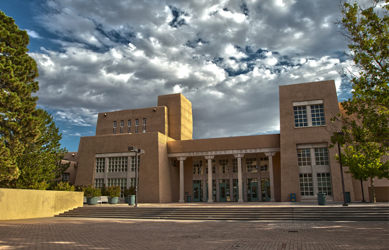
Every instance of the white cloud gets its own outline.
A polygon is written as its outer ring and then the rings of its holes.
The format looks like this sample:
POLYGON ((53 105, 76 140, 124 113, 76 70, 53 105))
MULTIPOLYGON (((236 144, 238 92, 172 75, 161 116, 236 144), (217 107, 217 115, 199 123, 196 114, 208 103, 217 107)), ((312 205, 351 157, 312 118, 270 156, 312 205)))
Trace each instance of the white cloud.
POLYGON ((32 30, 26 29, 28 35, 33 38, 39 38, 37 39, 41 38, 37 32, 32 30))

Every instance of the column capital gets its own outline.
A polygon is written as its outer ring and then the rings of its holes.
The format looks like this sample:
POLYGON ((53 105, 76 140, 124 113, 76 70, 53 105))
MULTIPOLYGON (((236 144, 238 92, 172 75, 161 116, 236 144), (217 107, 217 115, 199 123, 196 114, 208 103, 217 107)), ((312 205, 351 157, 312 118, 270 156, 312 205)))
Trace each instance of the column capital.
POLYGON ((266 152, 265 155, 269 157, 269 156, 273 156, 277 153, 275 152, 266 152))
POLYGON ((186 160, 187 157, 177 157, 177 160, 182 161, 186 160))
POLYGON ((244 154, 242 153, 238 153, 240 154, 234 154, 234 157, 237 158, 243 158, 244 156, 244 154))
POLYGON ((210 160, 210 159, 214 159, 215 156, 213 155, 207 155, 209 156, 205 156, 204 155, 205 159, 210 160))

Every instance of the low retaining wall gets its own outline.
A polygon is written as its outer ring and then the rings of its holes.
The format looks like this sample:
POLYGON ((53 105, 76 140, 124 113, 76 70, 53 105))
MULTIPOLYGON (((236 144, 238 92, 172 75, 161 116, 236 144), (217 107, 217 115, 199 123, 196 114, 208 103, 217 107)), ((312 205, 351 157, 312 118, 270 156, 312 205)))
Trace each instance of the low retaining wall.
POLYGON ((58 191, 46 190, 9 189, 0 188, 0 220, 8 220, 32 218, 51 217, 60 213, 79 207, 83 206, 83 192, 58 191))

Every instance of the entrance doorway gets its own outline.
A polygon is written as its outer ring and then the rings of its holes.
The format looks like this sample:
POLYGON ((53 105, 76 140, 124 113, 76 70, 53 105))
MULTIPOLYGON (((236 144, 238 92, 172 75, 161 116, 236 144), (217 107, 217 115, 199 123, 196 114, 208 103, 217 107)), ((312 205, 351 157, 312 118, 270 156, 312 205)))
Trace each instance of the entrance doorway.
POLYGON ((247 179, 247 201, 251 201, 254 202, 259 201, 258 192, 258 179, 254 178, 252 179, 247 179))
POLYGON ((271 199, 271 194, 270 183, 269 178, 264 178, 262 179, 261 180, 261 200, 264 201, 270 201, 271 199))
MULTIPOLYGON (((238 179, 233 179, 233 190, 232 201, 238 201, 239 199, 239 190, 238 179)), ((242 180, 242 186, 244 189, 244 184, 242 180)))
POLYGON ((220 180, 219 181, 219 201, 222 202, 230 201, 230 188, 229 179, 222 179, 220 180))
POLYGON ((201 182, 203 181, 199 180, 194 180, 193 183, 193 202, 198 202, 202 201, 202 187, 201 182))

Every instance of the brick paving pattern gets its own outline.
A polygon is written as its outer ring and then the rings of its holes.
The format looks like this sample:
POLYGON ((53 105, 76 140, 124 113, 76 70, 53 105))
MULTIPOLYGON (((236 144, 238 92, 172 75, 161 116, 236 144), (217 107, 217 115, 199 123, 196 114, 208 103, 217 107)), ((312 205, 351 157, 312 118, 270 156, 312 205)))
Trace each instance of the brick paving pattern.
POLYGON ((12 221, 0 221, 0 249, 192 249, 237 249, 241 250, 248 249, 315 249, 319 250, 334 249, 378 249, 389 250, 389 224, 385 222, 266 222, 196 221, 157 221, 93 219, 44 218, 36 219, 12 221))

